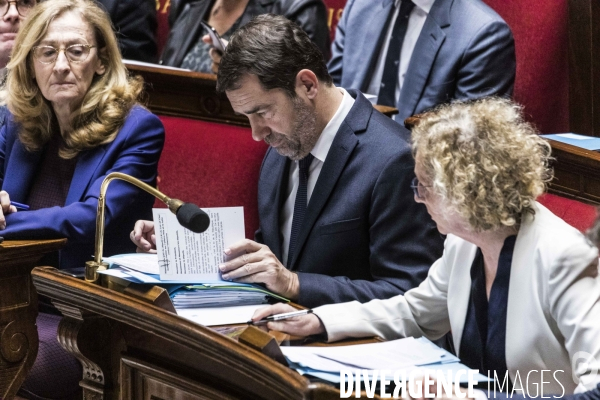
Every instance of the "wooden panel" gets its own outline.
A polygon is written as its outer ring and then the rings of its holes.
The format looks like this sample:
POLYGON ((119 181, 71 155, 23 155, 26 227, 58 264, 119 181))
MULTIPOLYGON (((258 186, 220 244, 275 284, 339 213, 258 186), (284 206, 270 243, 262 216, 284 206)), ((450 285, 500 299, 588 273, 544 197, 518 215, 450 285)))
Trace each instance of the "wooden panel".
POLYGON ((571 131, 600 137, 600 3, 596 0, 569 0, 569 119, 571 131))
POLYGON ((249 126, 247 118, 234 113, 228 100, 225 95, 216 94, 216 75, 171 69, 160 66, 142 66, 125 64, 131 73, 141 75, 146 83, 146 91, 148 95, 148 106, 152 112, 157 114, 212 121, 236 125, 249 126))
POLYGON ((32 269, 43 255, 49 252, 58 250, 66 243, 65 239, 40 241, 31 240, 11 241, 6 241, 0 245, 0 399, 11 398, 15 395, 36 358, 38 349, 38 336, 35 323, 38 312, 37 294, 33 287, 30 275, 32 269))
POLYGON ((600 204, 600 154, 563 143, 550 140, 550 142, 555 160, 553 164, 555 171, 555 177, 549 188, 549 192, 593 204, 600 204))
MULTIPOLYGON (((228 124, 250 127, 248 120, 245 116, 235 114, 226 96, 216 93, 216 75, 172 69, 160 66, 126 64, 129 71, 134 74, 142 76, 146 82, 147 106, 153 113, 157 114, 212 121, 228 124)), ((376 105, 377 110, 390 117, 398 112, 397 108, 376 105)))

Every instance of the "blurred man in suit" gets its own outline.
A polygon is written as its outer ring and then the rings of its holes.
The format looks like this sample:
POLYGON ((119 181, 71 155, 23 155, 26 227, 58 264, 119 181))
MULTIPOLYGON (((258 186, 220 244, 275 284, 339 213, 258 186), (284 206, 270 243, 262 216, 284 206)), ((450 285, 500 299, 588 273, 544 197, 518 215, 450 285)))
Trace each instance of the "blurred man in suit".
POLYGON ((120 48, 123 58, 153 63, 158 61, 156 38, 157 20, 156 0, 96 0, 104 6, 110 17, 118 39, 120 48))
MULTIPOLYGON (((230 246, 226 254, 244 254, 220 266, 224 280, 265 283, 267 288, 306 306, 353 300, 366 301, 375 298, 388 298, 414 287, 424 279, 431 264, 441 253, 442 241, 424 207, 414 201, 411 186, 414 163, 408 141, 408 131, 374 109, 358 91, 346 91, 333 85, 320 50, 298 26, 281 16, 263 15, 257 17, 234 34, 222 59, 218 75, 218 89, 226 93, 235 111, 249 117, 254 140, 264 140, 270 147, 264 159, 259 180, 258 201, 260 225, 255 241, 245 240, 230 246)), ((149 250, 152 232, 148 222, 139 221, 132 233, 132 239, 144 250, 149 250)))
POLYGON ((2 70, 2 77, 4 77, 4 70, 9 60, 14 44, 14 40, 24 18, 28 15, 30 10, 36 4, 36 0, 22 0, 9 2, 5 0, 0 0, 0 70, 2 70))
POLYGON ((394 118, 400 122, 409 116, 422 112, 436 105, 456 99, 464 100, 493 95, 508 96, 512 94, 516 70, 514 42, 510 29, 500 16, 479 0, 348 0, 337 28, 330 61, 328 67, 335 84, 378 96, 377 103, 397 107, 400 113, 394 118))

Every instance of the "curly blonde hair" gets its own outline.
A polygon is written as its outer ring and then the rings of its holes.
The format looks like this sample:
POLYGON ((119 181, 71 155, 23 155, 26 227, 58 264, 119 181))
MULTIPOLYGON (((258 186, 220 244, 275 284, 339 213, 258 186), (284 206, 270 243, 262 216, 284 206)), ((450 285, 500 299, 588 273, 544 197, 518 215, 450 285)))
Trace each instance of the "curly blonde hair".
POLYGON ((50 140, 56 128, 56 120, 51 103, 44 98, 35 80, 32 50, 46 35, 49 25, 53 20, 67 12, 77 11, 93 30, 97 43, 98 55, 105 70, 104 74, 94 76, 92 83, 79 108, 72 115, 72 131, 63 138, 67 147, 60 150, 59 156, 66 159, 75 157, 79 152, 112 142, 130 110, 137 101, 143 88, 143 81, 139 78, 129 77, 123 62, 109 16, 94 1, 84 0, 53 0, 40 3, 33 8, 16 38, 11 60, 7 66, 8 72, 7 79, 0 93, 0 100, 7 105, 14 118, 21 126, 19 139, 29 151, 39 150, 50 140))
POLYGON ((547 141, 539 137, 534 127, 524 120, 521 107, 506 99, 488 98, 470 102, 457 102, 441 106, 423 115, 412 131, 413 153, 432 186, 432 190, 461 217, 476 231, 519 225, 525 212, 534 214, 534 201, 545 189, 553 174, 549 166, 551 149, 547 141))

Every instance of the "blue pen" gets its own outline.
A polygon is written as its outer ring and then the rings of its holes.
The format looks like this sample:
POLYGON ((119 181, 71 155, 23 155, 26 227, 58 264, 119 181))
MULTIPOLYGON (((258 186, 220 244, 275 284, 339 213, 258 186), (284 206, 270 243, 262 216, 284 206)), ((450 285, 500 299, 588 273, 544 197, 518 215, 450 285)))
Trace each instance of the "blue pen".
POLYGON ((24 210, 29 210, 30 206, 25 204, 20 203, 13 201, 11 201, 10 204, 15 206, 18 209, 16 210, 21 210, 26 211, 24 210))

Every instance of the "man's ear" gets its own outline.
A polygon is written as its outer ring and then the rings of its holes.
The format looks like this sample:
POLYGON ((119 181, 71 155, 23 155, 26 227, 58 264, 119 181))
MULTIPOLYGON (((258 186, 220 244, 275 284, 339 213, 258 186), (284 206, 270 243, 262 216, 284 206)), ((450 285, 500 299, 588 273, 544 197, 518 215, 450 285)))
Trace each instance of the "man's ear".
POLYGON ((311 100, 315 98, 318 92, 320 87, 320 83, 317 77, 311 70, 307 69, 303 69, 298 72, 296 79, 296 92, 299 94, 303 94, 311 100))

